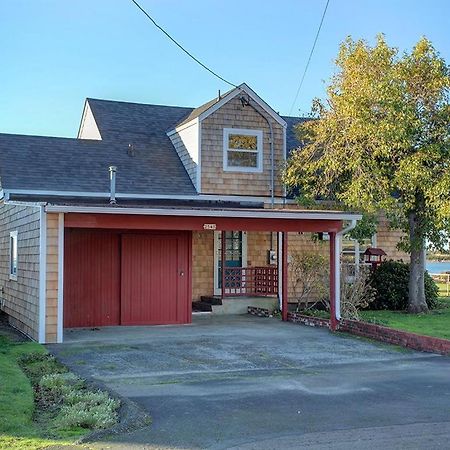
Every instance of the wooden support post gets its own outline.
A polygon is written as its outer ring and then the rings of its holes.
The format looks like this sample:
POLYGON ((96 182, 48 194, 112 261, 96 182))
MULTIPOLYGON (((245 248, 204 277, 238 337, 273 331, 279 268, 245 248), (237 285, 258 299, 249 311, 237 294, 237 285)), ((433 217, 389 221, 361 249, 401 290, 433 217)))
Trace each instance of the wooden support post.
POLYGON ((226 232, 222 230, 221 235, 221 295, 222 299, 224 298, 225 290, 225 272, 226 250, 226 232))
POLYGON ((331 231, 329 243, 330 247, 330 275, 329 279, 330 283, 330 327, 331 331, 336 331, 338 323, 336 315, 336 278, 337 274, 336 259, 336 233, 331 231))
POLYGON ((282 320, 287 322, 288 310, 288 233, 283 231, 282 236, 282 320))

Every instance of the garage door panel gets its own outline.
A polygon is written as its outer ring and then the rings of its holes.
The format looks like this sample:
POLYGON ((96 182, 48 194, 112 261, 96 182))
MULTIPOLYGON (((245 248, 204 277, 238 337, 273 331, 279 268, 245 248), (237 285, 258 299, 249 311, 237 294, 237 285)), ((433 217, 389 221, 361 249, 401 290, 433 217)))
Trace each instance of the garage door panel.
POLYGON ((80 327, 120 325, 120 238, 117 234, 105 232, 67 229, 65 233, 65 249, 64 256, 65 262, 64 291, 64 327, 80 327))
POLYGON ((123 325, 160 324, 167 324, 184 323, 188 321, 187 306, 189 296, 187 290, 182 288, 188 265, 186 246, 188 245, 187 236, 183 234, 164 235, 154 234, 150 235, 123 235, 122 240, 122 289, 121 293, 122 305, 121 312, 123 325))

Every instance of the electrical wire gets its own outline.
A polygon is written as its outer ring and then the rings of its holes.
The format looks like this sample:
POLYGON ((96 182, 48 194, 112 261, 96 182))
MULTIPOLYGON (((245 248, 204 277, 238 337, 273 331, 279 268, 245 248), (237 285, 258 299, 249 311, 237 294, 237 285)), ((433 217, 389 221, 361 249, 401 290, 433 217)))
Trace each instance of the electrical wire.
POLYGON ((192 59, 198 64, 209 72, 216 77, 222 81, 233 87, 237 88, 238 86, 224 78, 219 75, 203 63, 193 55, 187 50, 166 31, 159 25, 156 22, 138 2, 134 0, 131 0, 135 5, 145 16, 177 46, 192 59))
POLYGON ((315 48, 324 20, 328 7, 330 0, 327 0, 321 19, 311 50, 309 56, 308 60, 299 85, 293 102, 289 111, 290 116, 296 103, 306 75, 310 63, 314 52, 315 48))

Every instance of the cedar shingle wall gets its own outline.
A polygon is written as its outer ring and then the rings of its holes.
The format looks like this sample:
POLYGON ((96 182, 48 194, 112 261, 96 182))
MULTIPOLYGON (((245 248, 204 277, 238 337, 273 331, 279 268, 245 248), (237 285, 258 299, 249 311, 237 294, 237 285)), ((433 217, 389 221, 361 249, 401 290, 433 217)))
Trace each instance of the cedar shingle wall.
POLYGON ((4 302, 4 310, 10 317, 11 324, 32 338, 38 340, 39 294, 39 249, 40 227, 40 216, 38 208, 1 204, 0 209, 0 286, 1 292, 0 297, 4 302), (18 281, 9 280, 9 232, 18 230, 18 281))
POLYGON ((47 213, 47 255, 46 294, 46 343, 54 343, 57 339, 57 310, 58 288, 58 214, 53 214, 47 213))
MULTIPOLYGON (((270 159, 269 128, 267 122, 249 106, 243 108, 238 96, 230 101, 201 122, 201 171, 202 175, 201 186, 202 193, 229 195, 270 196, 270 174, 271 170, 270 159), (263 130, 263 173, 223 172, 223 128, 235 128, 263 130)), ((283 152, 284 141, 283 136, 283 127, 271 119, 273 124, 275 163, 275 195, 282 195, 283 191, 279 178, 280 174, 280 169, 284 161, 283 152)), ((268 115, 264 110, 263 114, 268 115)))
POLYGON ((205 231, 201 232, 197 231, 193 231, 192 240, 192 297, 193 301, 198 301, 202 295, 206 296, 210 296, 214 294, 214 231, 205 231))

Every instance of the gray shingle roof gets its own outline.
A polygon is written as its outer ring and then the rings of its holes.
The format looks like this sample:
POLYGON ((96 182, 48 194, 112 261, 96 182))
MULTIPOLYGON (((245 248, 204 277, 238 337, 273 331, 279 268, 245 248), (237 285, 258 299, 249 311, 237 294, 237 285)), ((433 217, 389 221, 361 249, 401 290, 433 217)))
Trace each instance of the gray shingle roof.
POLYGON ((102 136, 103 141, 0 134, 0 175, 3 189, 51 190, 60 191, 109 192, 109 181, 108 166, 113 165, 118 166, 117 179, 117 192, 122 193, 142 194, 195 195, 196 191, 170 140, 166 135, 166 131, 189 113, 193 108, 184 108, 137 104, 89 99, 89 102, 102 136), (129 143, 133 144, 135 156, 130 156, 127 151, 129 143))
MULTIPOLYGON (((195 110, 190 108, 142 104, 92 99, 87 99, 102 137, 102 141, 6 134, 0 134, 0 177, 2 189, 10 190, 33 190, 87 192, 109 192, 109 178, 108 167, 114 164, 117 168, 117 193, 138 194, 194 195, 196 191, 166 132, 184 120, 195 110), (133 144, 134 156, 128 154, 128 144, 133 144)), ((283 117, 288 124, 287 137, 288 151, 298 146, 292 125, 304 119, 289 117, 283 117)))

